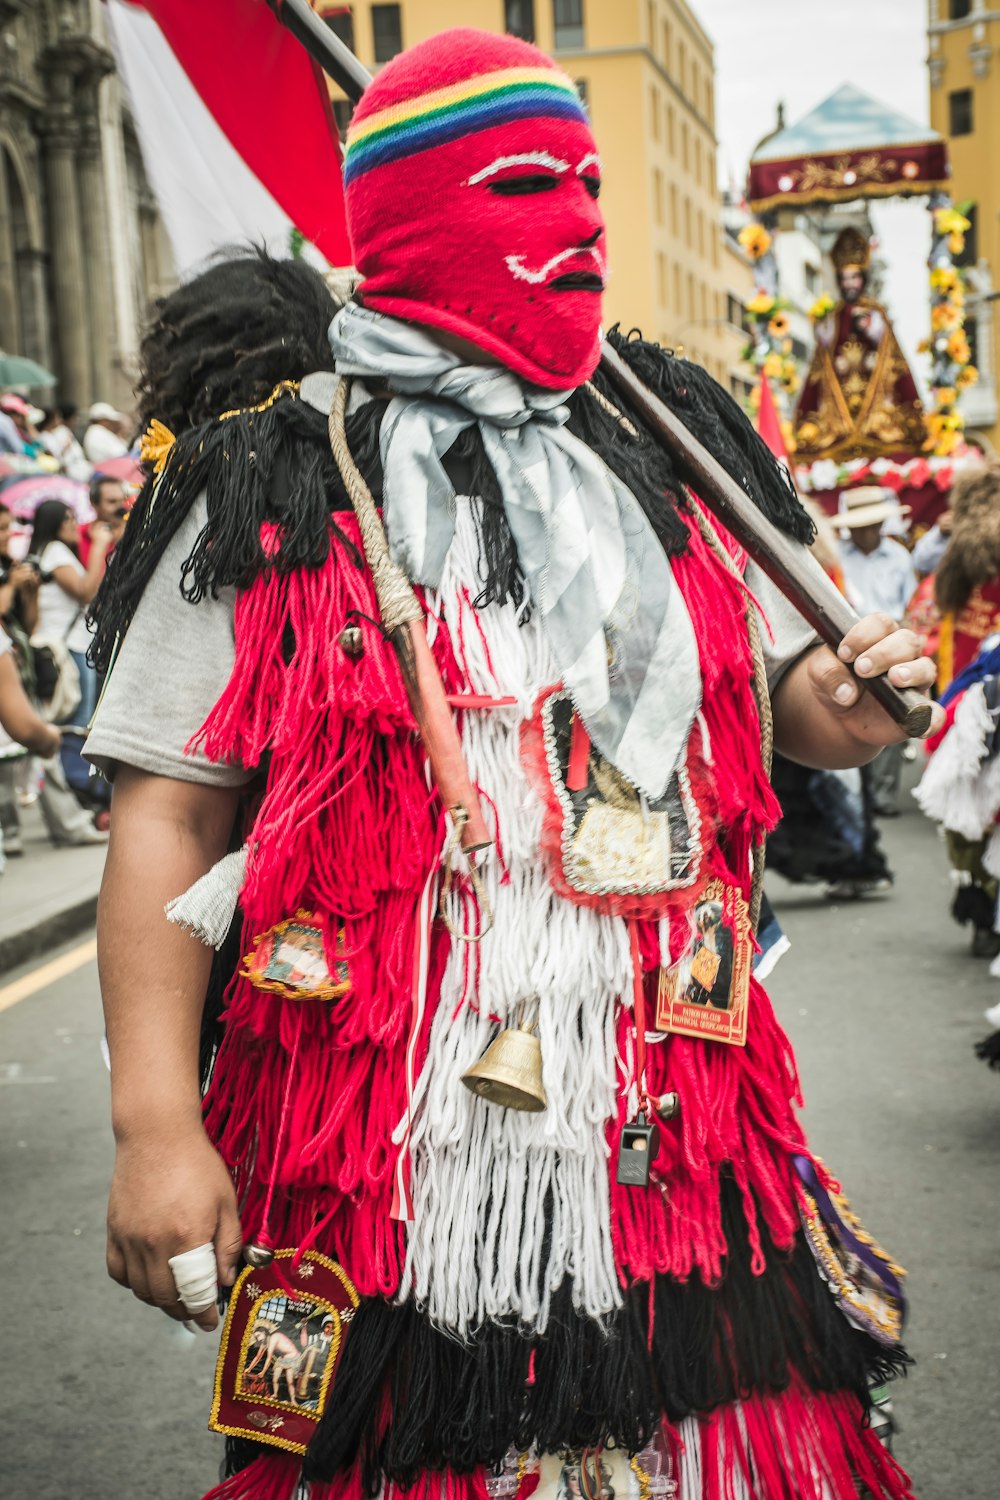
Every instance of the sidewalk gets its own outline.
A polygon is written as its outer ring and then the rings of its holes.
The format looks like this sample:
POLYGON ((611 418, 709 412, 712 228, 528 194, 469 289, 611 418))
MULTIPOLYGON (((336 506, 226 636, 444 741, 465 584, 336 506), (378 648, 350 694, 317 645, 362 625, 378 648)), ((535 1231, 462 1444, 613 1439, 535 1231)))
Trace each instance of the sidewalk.
POLYGON ((0 976, 32 958, 41 957, 64 941, 93 927, 107 846, 54 847, 47 838, 38 805, 21 809, 23 855, 8 859, 5 872, 0 878, 0 976))

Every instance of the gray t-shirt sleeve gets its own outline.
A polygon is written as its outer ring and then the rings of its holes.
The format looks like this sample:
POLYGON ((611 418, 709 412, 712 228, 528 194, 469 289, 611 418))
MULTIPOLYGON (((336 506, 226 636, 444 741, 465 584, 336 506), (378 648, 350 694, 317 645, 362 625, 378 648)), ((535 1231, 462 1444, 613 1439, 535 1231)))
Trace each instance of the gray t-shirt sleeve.
POLYGON ((804 653, 820 643, 816 633, 770 579, 755 563, 749 561, 744 574, 746 585, 760 606, 762 647, 766 665, 769 688, 772 696, 786 672, 804 653))
POLYGON ((110 673, 84 749, 84 756, 108 776, 121 764, 184 781, 224 787, 246 785, 253 773, 239 765, 212 763, 201 752, 185 753, 187 742, 200 729, 228 683, 234 663, 234 590, 227 589, 194 605, 183 598, 180 591, 181 568, 206 520, 205 501, 200 498, 166 550, 147 586, 110 673))

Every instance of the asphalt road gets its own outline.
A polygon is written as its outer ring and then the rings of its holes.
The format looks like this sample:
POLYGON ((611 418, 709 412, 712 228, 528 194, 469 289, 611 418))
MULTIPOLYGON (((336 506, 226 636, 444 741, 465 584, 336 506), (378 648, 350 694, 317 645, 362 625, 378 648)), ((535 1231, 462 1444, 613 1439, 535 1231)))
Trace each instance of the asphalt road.
MULTIPOLYGON (((908 1342, 918 1364, 895 1398, 901 1424, 896 1452, 913 1475, 919 1500, 995 1500, 1000 1493, 1000 1399, 997 1394, 998 1161, 1000 1157, 1000 1080, 973 1057, 972 1044, 986 1029, 981 1012, 1000 992, 946 913, 949 891, 944 856, 929 825, 914 810, 885 828, 899 884, 889 899, 836 907, 775 880, 771 894, 794 945, 772 979, 772 994, 798 1051, 813 1145, 841 1178, 865 1224, 909 1270, 912 1311, 908 1342)), ((205 1431, 215 1340, 204 1336, 183 1344, 171 1325, 108 1283, 103 1272, 104 1196, 111 1155, 95 964, 85 960, 72 972, 0 1011, 0 1244, 5 1270, 4 1396, 0 1406, 0 1492, 15 1500, 197 1500, 217 1477, 221 1441, 205 1431)), ((0 1008, 6 995, 17 974, 0 980, 0 1008)))

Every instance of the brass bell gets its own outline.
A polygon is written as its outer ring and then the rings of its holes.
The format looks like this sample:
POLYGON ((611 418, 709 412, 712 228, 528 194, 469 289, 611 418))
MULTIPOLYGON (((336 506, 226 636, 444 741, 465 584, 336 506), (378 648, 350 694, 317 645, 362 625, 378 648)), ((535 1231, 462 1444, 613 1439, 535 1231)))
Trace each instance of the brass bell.
POLYGON ((356 625, 348 625, 339 633, 338 642, 341 648, 348 657, 355 659, 359 658, 364 652, 364 639, 360 627, 356 625))
POLYGON ((245 1261, 253 1268, 260 1269, 271 1263, 274 1257, 273 1252, 270 1247, 262 1244, 250 1244, 244 1247, 243 1253, 245 1261))
POLYGON ((534 1029, 534 1022, 512 1029, 505 1029, 492 1041, 479 1061, 462 1075, 462 1081, 469 1090, 488 1101, 504 1107, 529 1112, 541 1112, 548 1106, 542 1079, 542 1058, 540 1041, 534 1029))

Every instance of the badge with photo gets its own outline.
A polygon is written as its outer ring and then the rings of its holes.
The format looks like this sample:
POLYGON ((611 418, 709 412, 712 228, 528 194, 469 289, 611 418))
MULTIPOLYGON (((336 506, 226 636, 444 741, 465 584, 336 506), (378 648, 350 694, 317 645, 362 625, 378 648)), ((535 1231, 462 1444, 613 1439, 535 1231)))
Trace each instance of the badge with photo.
POLYGON ((735 1045, 745 1045, 753 942, 748 903, 738 890, 717 879, 711 881, 693 909, 691 938, 683 955, 668 968, 661 968, 656 1013, 656 1030, 703 1037, 735 1045))
MULTIPOLYGON (((294 1000, 327 1000, 339 998, 350 989, 350 971, 341 950, 330 967, 322 931, 308 911, 299 910, 295 917, 277 924, 255 938, 253 950, 244 957, 242 971, 257 988, 294 1000)), ((343 930, 338 933, 338 950, 343 948, 343 930)))
POLYGON ((316 1252, 307 1252, 293 1269, 294 1250, 277 1250, 272 1262, 263 1268, 246 1267, 233 1287, 221 1340, 209 1428, 215 1431, 249 1438, 297 1453, 304 1453, 327 1403, 345 1337, 358 1305, 358 1294, 340 1266, 316 1252))

